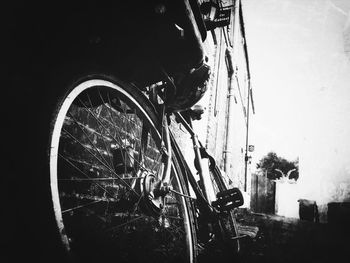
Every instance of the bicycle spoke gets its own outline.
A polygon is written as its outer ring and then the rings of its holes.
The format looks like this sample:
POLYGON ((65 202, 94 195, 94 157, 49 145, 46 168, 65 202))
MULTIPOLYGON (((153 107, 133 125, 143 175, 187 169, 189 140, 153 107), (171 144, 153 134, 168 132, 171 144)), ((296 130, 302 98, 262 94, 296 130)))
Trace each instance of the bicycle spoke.
MULTIPOLYGON (((74 168, 78 170, 78 171, 89 179, 91 179, 88 175, 76 166, 66 158, 60 154, 58 155, 63 158, 66 161, 74 168)), ((112 197, 114 198, 114 195, 113 194, 108 192, 103 186, 97 183, 95 183, 95 184, 107 193, 112 197)))
MULTIPOLYGON (((109 147, 108 147, 106 143, 105 138, 106 137, 102 136, 101 135, 103 143, 108 154, 109 158, 109 160, 111 167, 113 167, 113 163, 112 154, 110 153, 110 149, 109 151, 107 150, 111 148, 109 147)), ((99 131, 102 135, 102 131, 99 125, 98 127, 99 131)))
MULTIPOLYGON (((127 131, 129 127, 131 131, 131 133, 132 131, 141 129, 141 135, 139 136, 132 134, 133 140, 135 140, 135 143, 139 142, 140 146, 140 151, 145 151, 141 149, 143 149, 147 148, 149 139, 148 137, 151 136, 150 130, 146 126, 143 122, 141 126, 137 122, 131 119, 127 119, 126 116, 131 114, 131 111, 128 111, 124 106, 124 109, 121 108, 119 109, 124 111, 124 115, 120 115, 125 121, 125 125, 129 124, 127 123, 132 123, 140 129, 136 129, 130 128, 130 126, 125 128, 127 131), (137 138, 141 137, 141 140, 137 138)), ((136 163, 139 167, 144 167, 140 158, 142 158, 142 154, 138 160, 132 157, 136 163)), ((109 105, 105 105, 111 110, 113 109, 110 105, 112 105, 112 103, 109 96, 108 97, 108 101, 109 105)), ((110 112, 110 119, 112 119, 112 112, 110 112)), ((147 149, 154 149, 154 147, 151 147, 147 149)), ((133 112, 134 116, 137 112, 133 112)))
POLYGON ((115 226, 106 230, 106 232, 113 231, 118 229, 122 227, 130 224, 141 219, 145 217, 145 216, 142 215, 130 220, 125 223, 115 226))
MULTIPOLYGON (((104 138, 104 136, 102 136, 102 139, 105 146, 106 151, 109 152, 106 144, 104 138)), ((111 167, 113 167, 113 161, 111 156, 109 154, 109 156, 111 167)), ((87 94, 90 105, 91 107, 92 105, 91 99, 89 95, 89 94, 87 94)), ((100 125, 97 125, 98 128, 101 134, 102 134, 101 127, 100 129, 100 125)), ((102 95, 101 97, 100 91, 98 92, 102 100, 102 95)), ((114 126, 113 124, 114 128, 116 128, 115 125, 114 126)))
MULTIPOLYGON (((103 156, 100 151, 96 146, 91 140, 89 137, 89 136, 85 131, 78 123, 76 119, 70 114, 72 113, 68 113, 70 116, 74 121, 80 129, 85 135, 88 140, 95 150, 99 155, 104 162, 104 164, 108 166, 108 162, 103 156)), ((110 168, 112 168, 111 166, 110 168)))
MULTIPOLYGON (((118 137, 121 143, 119 143, 117 139, 111 134, 110 133, 109 131, 99 119, 94 115, 90 109, 85 106, 87 111, 90 112, 95 119, 108 133, 118 145, 123 144, 123 140, 118 134, 118 137)), ((128 157, 134 160, 134 161, 138 161, 133 158, 133 157, 129 155, 128 157)), ((123 161, 125 162, 125 160, 123 157, 123 161)), ((84 104, 83 102, 80 103, 84 104)))
MULTIPOLYGON (((110 118, 112 123, 113 123, 113 119, 111 109, 111 107, 107 107, 110 118)), ((136 161, 137 163, 137 161, 133 156, 129 155, 127 156, 132 159, 133 159, 134 163, 136 161)), ((113 105, 112 104, 108 93, 108 97, 109 105, 113 105)), ((100 92, 99 91, 99 95, 102 101, 105 103, 100 92)), ((124 163, 126 159, 126 155, 123 159, 124 163)), ((134 173, 136 173, 136 171, 135 167, 133 167, 134 169, 134 173)), ((123 130, 127 131, 128 129, 126 128, 123 130)), ((132 133, 133 129, 129 129, 132 133)), ((127 122, 128 121, 124 121, 125 125, 127 122)), ((137 136, 132 136, 135 138, 137 138, 137 136)), ((125 116, 121 116, 125 118, 125 116)), ((126 151, 125 152, 126 154, 126 151)))
POLYGON ((89 203, 82 205, 81 205, 68 209, 62 211, 62 214, 69 212, 71 212, 75 210, 83 208, 97 203, 102 202, 102 200, 95 200, 97 201, 93 201, 89 203))
MULTIPOLYGON (((83 148, 91 155, 98 160, 100 164, 112 172, 114 172, 112 168, 111 168, 105 163, 97 156, 91 151, 87 145, 85 145, 81 142, 73 135, 69 132, 63 128, 62 130, 66 133, 76 142, 83 148)), ((119 177, 117 174, 116 175, 119 177)))
MULTIPOLYGON (((116 125, 113 121, 113 119, 111 111, 111 107, 107 107, 107 105, 102 96, 100 90, 98 90, 98 93, 101 100, 108 110, 108 111, 110 118, 110 125, 115 129, 117 129, 116 125)), ((112 104, 109 98, 109 93, 108 96, 109 104, 112 105, 112 104)), ((122 156, 124 164, 126 159, 127 158, 123 158, 123 154, 122 156)), ((124 130, 125 134, 127 130, 124 130)), ((136 170, 133 171, 136 173, 136 170)), ((122 141, 120 137, 121 143, 122 141)), ((107 121, 109 122, 108 119, 107 121)), ((129 157, 130 159, 130 156, 129 157)))
MULTIPOLYGON (((58 181, 75 181, 79 182, 80 181, 113 181, 118 180, 114 177, 109 177, 107 178, 76 178, 62 179, 58 179, 58 181)), ((129 178, 124 178, 124 180, 126 179, 130 180, 131 179, 138 179, 141 177, 127 177, 129 178)))
POLYGON ((68 132, 63 129, 68 134, 80 144, 85 150, 99 161, 101 165, 105 167, 106 168, 118 178, 115 179, 120 179, 125 186, 126 186, 137 195, 139 195, 131 186, 112 169, 107 165, 103 162, 94 154, 84 145, 79 141, 72 135, 68 132))

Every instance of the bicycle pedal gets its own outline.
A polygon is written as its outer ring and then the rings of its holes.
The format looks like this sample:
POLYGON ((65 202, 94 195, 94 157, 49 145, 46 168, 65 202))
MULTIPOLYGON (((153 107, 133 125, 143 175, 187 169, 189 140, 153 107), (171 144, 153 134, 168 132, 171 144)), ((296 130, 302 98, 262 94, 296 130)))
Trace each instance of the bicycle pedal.
POLYGON ((222 212, 225 211, 229 211, 235 208, 243 205, 244 201, 242 193, 238 188, 233 188, 223 191, 220 192, 216 194, 217 200, 212 202, 212 205, 217 209, 222 212))

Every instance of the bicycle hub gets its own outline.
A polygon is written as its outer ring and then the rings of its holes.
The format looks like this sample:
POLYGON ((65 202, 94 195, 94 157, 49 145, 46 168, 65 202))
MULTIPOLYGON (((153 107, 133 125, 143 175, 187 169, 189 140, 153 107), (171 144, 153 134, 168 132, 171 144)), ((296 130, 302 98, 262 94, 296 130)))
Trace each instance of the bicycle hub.
POLYGON ((143 193, 144 199, 146 205, 151 211, 153 213, 157 215, 160 215, 164 206, 164 204, 165 196, 170 192, 171 188, 167 183, 164 183, 155 176, 154 174, 144 171, 144 174, 141 181, 141 192, 143 193))

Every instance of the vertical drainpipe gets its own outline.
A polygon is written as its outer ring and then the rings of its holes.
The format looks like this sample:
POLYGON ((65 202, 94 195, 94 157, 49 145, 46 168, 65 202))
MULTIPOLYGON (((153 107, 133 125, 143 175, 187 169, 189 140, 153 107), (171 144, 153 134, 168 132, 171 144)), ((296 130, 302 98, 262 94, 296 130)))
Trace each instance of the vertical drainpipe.
POLYGON ((252 98, 251 87, 250 71, 248 55, 245 33, 243 17, 242 8, 243 7, 239 6, 240 12, 239 17, 240 25, 243 41, 243 45, 245 61, 246 65, 247 77, 247 83, 246 90, 247 88, 247 93, 246 114, 247 112, 246 119, 246 134, 245 165, 245 172, 244 177, 245 175, 244 187, 244 191, 247 191, 247 185, 248 171, 247 173, 248 167, 248 163, 249 159, 248 155, 249 145, 249 132, 250 112, 250 108, 252 105, 252 111, 254 115, 254 106, 252 98))
POLYGON ((247 107, 246 126, 246 137, 245 156, 245 164, 244 183, 244 190, 246 193, 247 189, 247 173, 248 163, 249 157, 248 159, 249 136, 249 124, 250 106, 250 80, 248 77, 248 88, 247 103, 247 107))
POLYGON ((227 174, 228 173, 230 168, 230 164, 232 151, 230 149, 233 143, 232 142, 232 122, 233 108, 234 98, 233 75, 234 71, 233 68, 232 55, 232 51, 227 48, 225 53, 228 72, 228 90, 227 101, 226 122, 226 128, 225 126, 226 132, 225 144, 224 157, 224 170, 227 174))
POLYGON ((239 32, 240 28, 239 25, 239 6, 240 2, 239 0, 235 0, 234 14, 233 27, 233 48, 227 48, 225 53, 226 59, 228 66, 228 86, 229 84, 228 91, 228 103, 226 115, 226 139, 224 155, 224 169, 227 174, 230 169, 230 164, 232 153, 230 150, 233 144, 232 136, 233 128, 233 119, 232 121, 234 107, 233 106, 235 102, 234 99, 234 86, 233 82, 234 79, 233 75, 236 69, 233 61, 237 56, 237 49, 239 42, 239 32))

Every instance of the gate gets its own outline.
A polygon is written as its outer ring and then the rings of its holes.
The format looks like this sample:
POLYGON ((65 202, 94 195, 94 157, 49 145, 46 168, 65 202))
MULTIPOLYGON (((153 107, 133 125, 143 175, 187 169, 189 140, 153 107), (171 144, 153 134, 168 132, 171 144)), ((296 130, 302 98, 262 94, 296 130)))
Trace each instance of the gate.
POLYGON ((275 201, 276 183, 265 176, 265 174, 252 174, 251 181, 251 202, 250 206, 252 211, 258 213, 275 214, 275 201))

